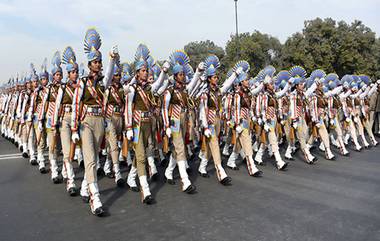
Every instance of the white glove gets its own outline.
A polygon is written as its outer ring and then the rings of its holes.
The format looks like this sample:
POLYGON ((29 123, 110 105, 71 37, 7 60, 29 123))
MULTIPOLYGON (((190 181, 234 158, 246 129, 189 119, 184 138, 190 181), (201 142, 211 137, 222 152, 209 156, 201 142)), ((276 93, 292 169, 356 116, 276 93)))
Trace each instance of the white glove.
POLYGON ((256 122, 257 120, 258 119, 254 116, 251 117, 253 118, 251 118, 253 122, 256 122))
POLYGON ((239 124, 236 128, 237 133, 240 134, 243 130, 241 126, 239 124))
POLYGON ((263 122, 261 118, 258 119, 258 124, 261 125, 262 125, 263 122))
POLYGON ((353 118, 355 119, 353 119, 355 123, 358 123, 359 121, 360 120, 356 117, 353 118))
POLYGON ((166 60, 162 66, 162 70, 166 73, 167 73, 170 67, 169 61, 168 63, 166 60))
POLYGON ((38 123, 38 127, 39 131, 42 131, 43 129, 43 124, 40 120, 38 123))
POLYGON ((118 54, 119 53, 118 48, 117 44, 116 46, 115 44, 112 48, 112 53, 114 54, 118 54))
POLYGON ((166 135, 170 138, 172 133, 171 130, 170 126, 169 128, 166 129, 166 135))
POLYGON ((128 129, 126 135, 128 140, 132 140, 133 136, 133 131, 131 128, 129 131, 128 129))
POLYGON ((349 123, 351 120, 349 117, 346 117, 345 121, 349 123))
POLYGON ((236 72, 235 70, 236 75, 240 75, 243 71, 243 69, 244 68, 240 67, 236 69, 236 72))
POLYGON ((281 119, 280 124, 283 125, 285 124, 285 120, 281 119))
POLYGON ((204 134, 207 138, 210 138, 211 136, 211 131, 209 129, 205 129, 204 134))
POLYGON ((118 56, 119 50, 118 52, 118 47, 119 46, 115 45, 111 48, 111 50, 110 54, 111 58, 116 58, 114 57, 118 56))
POLYGON ((293 128, 297 129, 298 125, 298 122, 293 122, 292 126, 293 124, 293 128))
POLYGON ((204 62, 200 62, 197 68, 198 68, 199 71, 202 72, 206 69, 206 64, 204 62))
POLYGON ((335 123, 333 119, 330 120, 330 125, 333 126, 335 125, 335 123))
POLYGON ((73 143, 77 143, 78 142, 80 138, 78 132, 73 132, 71 138, 73 142, 73 143))
POLYGON ((321 123, 319 122, 317 122, 316 125, 316 127, 320 128, 321 127, 321 123))
POLYGON ((269 131, 270 127, 268 124, 264 124, 264 129, 267 133, 269 131))

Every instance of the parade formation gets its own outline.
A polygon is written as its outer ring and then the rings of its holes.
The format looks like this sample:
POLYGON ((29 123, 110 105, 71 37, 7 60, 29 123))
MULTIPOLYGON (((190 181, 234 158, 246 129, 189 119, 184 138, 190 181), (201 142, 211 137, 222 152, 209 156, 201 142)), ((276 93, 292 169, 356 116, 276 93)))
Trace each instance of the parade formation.
POLYGON ((380 80, 373 80, 365 75, 348 75, 341 76, 318 69, 309 74, 300 66, 294 66, 286 70, 277 71, 273 66, 267 66, 254 77, 249 75, 250 67, 248 61, 240 60, 228 72, 225 79, 221 79, 218 70, 221 64, 217 56, 211 54, 193 69, 188 55, 182 50, 173 51, 161 65, 154 60, 147 46, 140 44, 137 48, 134 61, 130 63, 120 61, 120 55, 116 44, 109 52, 107 65, 103 74, 103 57, 100 51, 101 41, 99 33, 94 29, 88 29, 84 39, 84 50, 87 56, 87 66, 77 63, 75 51, 71 47, 55 52, 49 64, 47 59, 43 60, 41 68, 31 63, 26 75, 13 78, 1 88, 0 104, 1 134, 16 145, 31 165, 36 166, 41 174, 50 174, 53 184, 66 183, 66 191, 71 196, 80 195, 84 202, 89 203, 91 212, 98 217, 105 213, 100 197, 98 175, 104 175, 115 180, 115 185, 121 188, 126 186, 135 192, 140 192, 142 203, 149 205, 157 202, 150 191, 150 183, 156 181, 159 174, 157 165, 163 166, 166 184, 178 185, 181 192, 188 194, 196 194, 196 187, 189 178, 190 162, 199 159, 197 171, 201 177, 209 178, 208 167, 212 159, 215 170, 215 179, 224 187, 234 182, 228 173, 238 171, 242 159, 250 177, 260 177, 264 175, 259 166, 265 165, 264 154, 274 159, 274 167, 280 171, 290 169, 295 151, 300 151, 306 164, 315 164, 317 159, 313 152, 323 152, 326 160, 335 160, 332 149, 337 149, 341 156, 349 156, 348 145, 358 152, 378 144, 372 129, 376 118, 374 109, 380 89, 380 80), (75 182, 74 160, 84 167, 84 178, 80 184, 75 182), (120 165, 126 161, 128 165, 128 175, 123 177, 120 165), (179 174, 179 181, 173 174, 177 166, 179 174), (106 156, 104 164, 100 161, 100 155, 106 156), (280 146, 284 146, 284 155, 280 151, 280 146), (228 161, 223 163, 222 156, 228 161))

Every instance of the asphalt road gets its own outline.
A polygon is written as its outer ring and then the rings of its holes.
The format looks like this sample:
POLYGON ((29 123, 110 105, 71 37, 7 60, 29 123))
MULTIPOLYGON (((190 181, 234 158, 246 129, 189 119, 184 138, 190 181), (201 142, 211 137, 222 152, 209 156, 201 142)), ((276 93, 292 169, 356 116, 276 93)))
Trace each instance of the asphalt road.
MULTIPOLYGON (((198 162, 192 163, 193 171, 191 177, 197 187, 198 193, 191 195, 181 193, 179 185, 172 186, 164 183, 162 175, 159 181, 151 184, 152 191, 158 203, 152 206, 141 205, 139 194, 115 186, 113 181, 105 177, 100 180, 101 197, 109 215, 102 218, 91 216, 88 205, 84 204, 79 197, 68 197, 63 184, 54 185, 50 180, 50 176, 39 174, 37 167, 30 166, 27 160, 18 156, 16 148, 4 139, 0 137, 0 240, 66 240, 187 240, 315 240, 343 240, 347 241, 380 240, 380 146, 357 153, 352 150, 350 157, 342 157, 335 151, 338 157, 336 161, 326 161, 318 150, 313 151, 320 158, 316 165, 310 166, 301 161, 298 153, 295 161, 291 162, 287 172, 279 172, 270 163, 270 159, 266 158, 269 164, 261 168, 265 174, 261 179, 248 176, 245 166, 241 165, 239 171, 227 170, 233 180, 233 186, 225 187, 217 183, 213 167, 209 163, 210 179, 199 177, 195 172, 198 162)), ((83 174, 75 165, 78 178, 78 183, 83 174)))

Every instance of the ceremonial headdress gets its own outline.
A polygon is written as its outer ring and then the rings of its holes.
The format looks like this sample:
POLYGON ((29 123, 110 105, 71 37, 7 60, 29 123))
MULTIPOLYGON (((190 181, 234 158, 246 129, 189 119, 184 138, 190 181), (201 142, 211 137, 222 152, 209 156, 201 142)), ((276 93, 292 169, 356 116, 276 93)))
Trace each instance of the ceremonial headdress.
POLYGON ((54 75, 55 73, 60 72, 62 73, 61 62, 61 57, 59 51, 56 51, 53 56, 51 63, 52 65, 51 74, 54 75))
POLYGON ((135 54, 135 71, 137 71, 144 67, 147 68, 148 68, 148 60, 150 56, 150 52, 146 45, 142 44, 139 44, 135 54))
POLYGON ((84 50, 87 55, 88 62, 95 61, 93 60, 101 61, 102 59, 102 55, 100 51, 99 50, 101 46, 101 39, 99 33, 93 28, 91 28, 86 31, 86 32, 84 40, 84 50))
POLYGON ((73 48, 69 46, 65 48, 62 55, 62 61, 66 66, 67 73, 68 72, 70 72, 74 70, 78 70, 79 72, 79 67, 77 63, 76 62, 76 56, 74 50, 72 49, 73 48))

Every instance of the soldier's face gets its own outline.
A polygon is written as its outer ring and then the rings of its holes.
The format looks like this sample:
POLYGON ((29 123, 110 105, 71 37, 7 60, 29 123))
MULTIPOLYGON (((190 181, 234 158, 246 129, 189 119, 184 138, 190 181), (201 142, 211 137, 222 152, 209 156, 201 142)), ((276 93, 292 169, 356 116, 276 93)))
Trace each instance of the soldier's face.
POLYGON ((98 60, 94 60, 90 62, 88 66, 91 72, 97 73, 101 72, 102 68, 102 62, 98 60))
POLYGON ((48 79, 46 78, 42 78, 41 80, 41 84, 44 86, 46 86, 48 82, 48 79))
POLYGON ((137 79, 141 81, 142 82, 146 82, 148 78, 148 73, 147 68, 143 67, 139 70, 138 69, 137 75, 137 79))
POLYGON ((70 71, 69 74, 69 80, 73 82, 75 82, 77 79, 79 75, 78 70, 72 70, 74 71, 70 71))
POLYGON ((120 83, 121 77, 121 75, 119 74, 115 75, 113 77, 113 82, 116 83, 120 83))
POLYGON ((303 91, 303 84, 297 84, 296 88, 298 92, 299 91, 303 91))
POLYGON ((177 73, 175 77, 176 81, 177 82, 184 83, 185 77, 186 77, 184 73, 182 72, 178 72, 180 73, 177 73))
POLYGON ((219 80, 217 75, 213 75, 215 76, 211 76, 209 79, 211 85, 217 85, 218 81, 219 80))
POLYGON ((248 79, 246 79, 241 82, 243 87, 248 88, 249 87, 249 83, 248 79))
POLYGON ((55 83, 60 83, 62 79, 62 73, 61 72, 57 72, 53 75, 53 79, 55 83))
POLYGON ((154 78, 153 75, 149 75, 148 79, 148 83, 153 83, 154 82, 154 78))
POLYGON ((38 86, 38 81, 32 81, 32 87, 35 88, 38 86))

